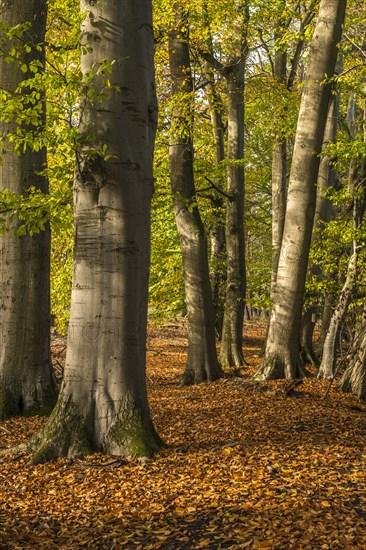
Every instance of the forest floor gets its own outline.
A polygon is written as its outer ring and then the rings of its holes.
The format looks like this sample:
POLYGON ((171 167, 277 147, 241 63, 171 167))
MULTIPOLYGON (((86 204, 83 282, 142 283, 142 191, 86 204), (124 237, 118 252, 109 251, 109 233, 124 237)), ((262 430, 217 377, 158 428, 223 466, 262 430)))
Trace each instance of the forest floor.
MULTIPOLYGON (((77 459, 61 459, 53 463, 34 466, 23 452, 0 454, 0 549, 139 549, 143 550, 162 549, 345 549, 366 548, 366 406, 350 395, 339 393, 334 384, 325 400, 327 383, 314 378, 305 380, 289 397, 284 394, 285 381, 260 383, 250 380, 260 361, 256 356, 261 345, 264 333, 263 325, 253 322, 246 325, 245 356, 250 365, 237 377, 228 372, 226 377, 212 384, 181 388, 179 382, 186 359, 187 343, 185 327, 178 323, 150 330, 148 346, 148 377, 150 405, 157 430, 169 446, 149 461, 125 460, 99 454, 77 459)), ((0 424, 0 449, 6 449, 23 442, 44 424, 45 418, 12 418, 0 424)), ((56 339, 53 349, 56 370, 60 374, 64 359, 64 342, 56 339)))

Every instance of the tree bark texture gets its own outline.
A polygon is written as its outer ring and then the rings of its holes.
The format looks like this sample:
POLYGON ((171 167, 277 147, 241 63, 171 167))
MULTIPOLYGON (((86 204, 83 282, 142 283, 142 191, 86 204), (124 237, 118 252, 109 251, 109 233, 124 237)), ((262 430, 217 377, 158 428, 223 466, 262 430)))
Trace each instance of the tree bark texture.
POLYGON ((346 0, 321 0, 319 9, 318 18, 310 48, 306 79, 301 101, 289 182, 286 215, 272 308, 264 361, 256 376, 261 379, 286 378, 299 378, 306 374, 302 366, 300 356, 300 341, 301 319, 307 267, 316 201, 316 186, 319 164, 319 155, 323 139, 330 88, 324 81, 327 76, 333 74, 337 55, 337 45, 340 39, 346 4, 346 0))
MULTIPOLYGON (((312 242, 321 236, 321 232, 324 225, 330 221, 332 212, 332 204, 326 195, 328 188, 335 187, 337 180, 337 175, 331 164, 331 160, 325 151, 329 145, 336 142, 336 137, 338 125, 339 109, 339 93, 334 93, 330 95, 327 119, 324 133, 323 144, 323 154, 320 161, 318 175, 316 206, 313 225, 312 242)), ((313 336, 315 325, 317 306, 313 305, 303 314, 301 334, 301 342, 302 356, 304 360, 310 362, 314 365, 319 366, 320 362, 315 352, 313 345, 313 336)), ((318 265, 312 264, 309 269, 310 273, 318 278, 322 277, 322 271, 318 265)))
POLYGON ((151 421, 146 390, 146 347, 147 301, 150 247, 150 206, 153 187, 152 162, 157 116, 153 60, 152 10, 150 0, 126 0, 123 4, 118 0, 81 0, 80 7, 86 14, 82 27, 82 72, 86 76, 83 93, 84 100, 80 132, 80 147, 74 185, 75 234, 75 256, 67 355, 63 382, 58 402, 45 428, 30 444, 35 448, 34 463, 96 450, 118 455, 149 456, 163 445, 151 421), (113 64, 109 75, 110 86, 105 85, 105 75, 94 75, 104 59, 113 64), (107 157, 101 150, 107 144, 107 157))
POLYGON ((360 400, 366 401, 366 328, 364 325, 363 330, 362 337, 358 343, 358 353, 352 357, 343 375, 339 385, 340 389, 345 392, 350 392, 357 396, 360 400))
POLYGON ((169 33, 169 57, 172 85, 172 97, 174 105, 172 112, 169 154, 171 188, 172 192, 175 219, 181 244, 188 323, 188 356, 185 371, 182 378, 182 384, 186 385, 213 381, 223 375, 217 359, 215 343, 215 312, 212 298, 208 263, 207 240, 197 203, 193 169, 193 146, 192 135, 193 113, 193 90, 190 65, 188 23, 187 16, 176 2, 175 27, 169 33))
MULTIPOLYGON (((50 267, 50 232, 48 223, 45 230, 34 236, 16 237, 15 232, 19 224, 9 220, 6 234, 0 236, 0 292, 1 296, 0 321, 1 344, 0 351, 0 420, 17 414, 31 415, 49 413, 57 399, 57 389, 51 363, 50 350, 50 289, 49 285, 50 267)), ((46 25, 47 7, 43 0, 2 0, 0 4, 0 17, 2 22, 12 27, 29 21, 30 25, 21 38, 32 50, 25 54, 24 45, 16 38, 10 39, 1 32, 0 80, 1 87, 15 98, 20 93, 17 89, 24 79, 32 79, 32 72, 20 70, 20 65, 29 64, 33 59, 44 64, 44 38, 46 25), (19 60, 5 61, 6 54, 13 48, 22 48, 19 60)), ((18 128, 15 121, 0 123, 0 133, 3 139, 2 162, 0 169, 1 192, 6 189, 26 196, 31 185, 47 194, 48 186, 46 178, 39 174, 46 168, 46 149, 35 152, 29 147, 17 154, 9 138, 18 128)), ((30 133, 42 131, 44 121, 42 114, 37 127, 30 125, 21 129, 30 133)), ((22 102, 26 104, 27 88, 22 88, 22 102)))
POLYGON ((224 73, 227 81, 228 99, 228 134, 227 157, 228 164, 227 175, 227 192, 230 197, 227 201, 226 216, 227 277, 223 328, 219 360, 221 365, 238 367, 245 364, 242 347, 243 326, 246 290, 246 277, 244 233, 244 80, 247 51, 247 44, 246 37, 249 14, 247 2, 239 2, 237 8, 237 18, 234 31, 237 37, 236 52, 231 64, 226 69, 224 73))

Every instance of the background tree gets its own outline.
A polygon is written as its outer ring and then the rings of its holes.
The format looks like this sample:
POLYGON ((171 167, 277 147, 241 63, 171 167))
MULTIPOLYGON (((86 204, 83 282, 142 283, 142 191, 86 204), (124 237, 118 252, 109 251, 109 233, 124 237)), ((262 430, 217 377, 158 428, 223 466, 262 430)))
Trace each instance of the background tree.
POLYGON ((340 39, 346 4, 344 0, 335 1, 323 0, 320 3, 318 18, 310 49, 305 85, 302 96, 290 175, 285 223, 278 268, 274 301, 272 308, 264 361, 257 375, 258 378, 295 378, 304 376, 305 372, 302 366, 299 351, 301 320, 307 266, 315 208, 317 175, 319 164, 319 154, 323 138, 330 88, 324 81, 327 75, 333 75, 337 54, 337 46, 340 39))
POLYGON ((177 3, 174 4, 175 16, 174 27, 169 34, 169 56, 172 84, 172 110, 169 154, 170 166, 170 176, 175 217, 182 250, 188 326, 188 356, 182 384, 189 384, 216 380, 222 373, 217 361, 215 341, 215 313, 213 305, 209 275, 206 236, 199 212, 195 190, 193 168, 193 142, 192 138, 193 122, 193 88, 189 52, 189 23, 187 15, 177 3))
MULTIPOLYGON (((28 234, 22 236, 24 227, 15 216, 7 216, 7 203, 3 201, 4 226, 5 234, 0 237, 0 281, 1 303, 0 316, 1 338, 0 369, 0 419, 19 414, 44 414, 50 411, 56 400, 57 391, 50 358, 50 230, 45 209, 39 211, 43 232, 30 226, 28 234)), ((0 171, 0 187, 5 197, 14 194, 27 195, 32 188, 42 193, 48 193, 48 183, 44 173, 46 166, 46 153, 43 143, 43 136, 45 120, 44 99, 38 85, 44 70, 44 41, 46 25, 47 5, 43 0, 31 0, 27 2, 16 0, 12 3, 0 2, 1 25, 0 30, 0 69, 1 89, 0 128, 2 151, 0 171)))

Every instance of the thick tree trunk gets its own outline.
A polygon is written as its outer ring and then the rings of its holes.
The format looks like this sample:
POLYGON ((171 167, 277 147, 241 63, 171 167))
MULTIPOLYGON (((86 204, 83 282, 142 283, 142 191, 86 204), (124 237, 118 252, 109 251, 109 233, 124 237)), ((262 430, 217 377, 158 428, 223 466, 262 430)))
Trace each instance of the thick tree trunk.
POLYGON ((319 155, 323 139, 330 87, 323 82, 327 75, 333 74, 337 53, 337 45, 341 36, 341 28, 344 17, 346 0, 321 0, 317 23, 311 45, 306 80, 302 96, 290 175, 285 223, 272 308, 264 361, 255 377, 262 379, 285 378, 294 378, 303 377, 306 373, 302 366, 300 356, 300 341, 301 317, 307 267, 316 201, 316 185, 319 163, 319 155))
POLYGON ((184 385, 213 381, 221 376, 222 372, 217 359, 215 343, 215 313, 212 298, 209 273, 206 235, 199 213, 194 185, 192 127, 193 119, 193 89, 190 69, 188 23, 186 16, 176 3, 176 24, 169 37, 169 58, 172 82, 172 94, 175 106, 172 113, 170 144, 169 150, 170 176, 175 218, 180 239, 183 261, 183 267, 188 323, 188 359, 182 381, 184 385))
POLYGON ((227 82, 228 98, 228 134, 227 157, 228 162, 227 177, 227 192, 230 197, 227 201, 226 220, 227 272, 224 318, 220 354, 219 358, 221 365, 239 367, 245 364, 243 353, 243 327, 246 291, 246 275, 244 233, 244 165, 239 163, 244 162, 244 80, 247 51, 247 25, 249 18, 249 8, 247 2, 240 2, 237 6, 238 14, 234 31, 237 35, 235 56, 232 60, 232 64, 224 72, 227 82))
POLYGON ((32 442, 35 462, 97 450, 120 455, 149 456, 162 445, 151 421, 147 400, 145 367, 146 353, 147 297, 149 268, 150 206, 153 187, 152 158, 157 116, 153 64, 152 10, 150 0, 127 0, 122 4, 117 0, 95 3, 88 0, 81 0, 81 9, 87 13, 82 28, 82 72, 89 77, 85 83, 78 165, 76 170, 74 192, 75 228, 75 257, 68 345, 64 378, 58 402, 45 428, 32 442), (105 87, 105 75, 90 77, 90 71, 95 71, 103 59, 113 63, 109 77, 111 87, 105 87), (107 145, 107 158, 102 152, 103 145, 107 145))
MULTIPOLYGON (((49 225, 37 236, 15 237, 16 223, 9 222, 6 235, 0 235, 0 289, 1 297, 0 320, 1 341, 0 358, 0 420, 19 414, 29 415, 49 413, 57 400, 57 390, 50 357, 50 289, 49 285, 50 237, 49 225)), ((43 0, 13 0, 0 3, 1 22, 12 27, 30 21, 30 26, 22 38, 32 50, 27 54, 17 39, 10 40, 1 32, 2 50, 0 58, 0 73, 1 87, 12 96, 18 96, 17 87, 23 80, 32 78, 32 73, 20 71, 20 65, 35 60, 44 64, 44 37, 46 25, 47 6, 43 0), (19 59, 11 62, 5 60, 7 53, 13 48, 22 48, 19 59)), ((0 168, 1 191, 8 189, 13 192, 26 195, 31 185, 47 194, 48 187, 46 178, 38 174, 46 168, 46 156, 44 148, 36 153, 29 147, 17 154, 8 138, 17 131, 16 122, 0 122, 0 132, 3 138, 2 161, 0 168)), ((28 126, 21 129, 30 132, 41 132, 44 120, 39 120, 39 127, 28 126)), ((23 88, 22 100, 26 108, 32 108, 27 103, 26 88, 23 88)))

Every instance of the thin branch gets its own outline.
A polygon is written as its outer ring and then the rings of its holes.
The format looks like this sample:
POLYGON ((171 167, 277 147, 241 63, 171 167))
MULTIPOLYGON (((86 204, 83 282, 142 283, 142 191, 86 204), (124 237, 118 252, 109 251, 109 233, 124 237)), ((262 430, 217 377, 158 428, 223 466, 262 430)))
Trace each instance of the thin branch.
POLYGON ((362 56, 366 58, 366 53, 362 48, 361 46, 360 46, 356 43, 345 33, 343 33, 345 37, 352 45, 352 46, 360 52, 362 56))
POLYGON ((209 178, 205 175, 204 178, 207 181, 211 184, 212 188, 214 188, 217 192, 225 197, 230 201, 233 202, 231 201, 235 200, 235 196, 227 193, 224 191, 219 187, 209 178))

